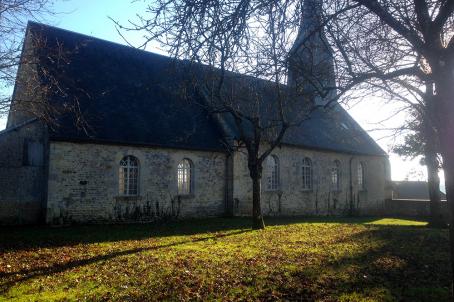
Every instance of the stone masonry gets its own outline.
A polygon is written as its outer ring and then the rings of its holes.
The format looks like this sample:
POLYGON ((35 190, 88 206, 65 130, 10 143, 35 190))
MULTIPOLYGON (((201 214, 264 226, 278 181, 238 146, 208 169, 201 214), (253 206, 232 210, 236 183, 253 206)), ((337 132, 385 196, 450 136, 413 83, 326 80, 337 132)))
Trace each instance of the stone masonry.
POLYGON ((45 134, 44 129, 41 124, 35 121, 16 128, 11 128, 6 131, 0 132, 0 224, 19 224, 38 223, 44 221, 43 208, 45 204, 46 171, 45 166, 46 152, 44 147, 45 143, 45 134), (30 162, 28 156, 31 151, 34 156, 30 162))
POLYGON ((224 214, 225 162, 226 157, 224 153, 142 147, 121 146, 90 144, 81 144, 62 142, 51 142, 50 147, 50 159, 46 221, 50 223, 113 222, 111 221, 128 222, 152 221, 159 218, 168 217, 199 217, 220 216, 224 214), (119 162, 125 155, 132 155, 139 159, 139 196, 124 197, 119 195, 119 162), (179 197, 177 193, 177 165, 183 158, 188 158, 193 162, 194 190, 192 195, 179 197))
MULTIPOLYGON (((163 217, 177 217, 182 218, 220 216, 226 214, 226 168, 226 154, 213 152, 167 149, 158 148, 51 142, 50 147, 50 160, 46 219, 48 223, 59 224, 63 223, 152 221, 163 217), (132 155, 140 159, 139 194, 136 198, 119 196, 118 173, 120 159, 127 155, 132 155), (184 158, 189 158, 194 164, 194 193, 189 196, 177 196, 177 163, 184 158)), ((389 179, 388 161, 385 157, 355 156, 331 152, 310 150, 286 146, 277 149, 272 153, 279 158, 280 170, 280 188, 276 191, 268 191, 263 186, 262 207, 264 215, 346 215, 353 208, 356 214, 370 215, 383 213, 386 189, 385 179, 389 179), (304 192, 301 188, 302 177, 301 162, 307 155, 313 162, 314 185, 312 190, 304 192), (341 190, 337 192, 330 191, 331 166, 334 160, 339 160, 341 164, 340 180, 341 190), (357 166, 360 161, 365 165, 365 190, 358 190, 357 179, 357 166), (350 162, 351 166, 352 190, 350 190, 350 162)), ((252 199, 251 184, 245 156, 241 153, 235 153, 233 164, 233 214, 240 216, 247 216, 251 214, 252 199)))
MULTIPOLYGON (((353 207, 353 214, 370 215, 383 214, 385 199, 389 198, 389 190, 386 186, 390 176, 389 160, 385 157, 373 156, 361 156, 332 152, 311 150, 287 146, 275 149, 273 153, 279 159, 280 173, 280 185, 277 191, 267 191, 264 180, 266 172, 265 167, 262 182, 262 211, 264 215, 344 215, 349 214, 353 207), (313 165, 313 190, 302 190, 302 160, 306 157, 310 158, 313 165), (331 188, 331 169, 336 159, 341 163, 340 172, 340 190, 335 192, 331 188), (359 162, 363 162, 365 169, 365 190, 358 190, 357 166, 359 162)), ((235 157, 234 174, 234 214, 239 215, 250 215, 252 208, 252 184, 247 166, 247 159, 244 153, 237 153, 235 157)))

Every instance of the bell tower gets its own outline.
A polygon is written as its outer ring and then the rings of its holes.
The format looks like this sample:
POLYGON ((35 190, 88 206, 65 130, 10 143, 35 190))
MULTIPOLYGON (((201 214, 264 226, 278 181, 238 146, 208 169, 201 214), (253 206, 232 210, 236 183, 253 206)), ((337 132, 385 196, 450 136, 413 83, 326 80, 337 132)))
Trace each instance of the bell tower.
POLYGON ((295 87, 298 95, 302 95, 310 99, 316 105, 322 106, 335 96, 335 78, 333 56, 333 52, 327 40, 322 19, 322 0, 304 0, 302 8, 302 20, 297 37, 289 53, 288 64, 288 72, 287 85, 295 87))

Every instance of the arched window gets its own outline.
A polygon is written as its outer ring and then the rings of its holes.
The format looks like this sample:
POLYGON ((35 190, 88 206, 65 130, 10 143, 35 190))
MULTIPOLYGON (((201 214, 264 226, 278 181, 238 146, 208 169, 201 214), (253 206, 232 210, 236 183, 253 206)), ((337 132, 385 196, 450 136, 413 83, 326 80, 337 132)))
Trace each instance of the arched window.
POLYGON ((185 195, 183 194, 188 194, 192 193, 192 169, 193 171, 192 162, 188 159, 183 159, 183 160, 179 162, 177 169, 178 192, 178 194, 185 195))
POLYGON ((313 178, 313 176, 312 161, 307 157, 303 159, 302 164, 302 186, 303 190, 312 190, 313 178))
POLYGON ((266 164, 266 172, 267 190, 273 191, 274 190, 278 190, 279 188, 279 162, 277 156, 273 155, 267 157, 266 164))
POLYGON ((331 186, 333 191, 340 191, 340 162, 337 160, 335 160, 331 171, 331 186))
POLYGON ((364 165, 361 161, 358 165, 357 175, 358 177, 358 188, 359 190, 363 190, 365 189, 364 178, 365 171, 364 169, 364 165))
POLYGON ((133 156, 126 156, 120 161, 119 174, 119 191, 120 195, 131 196, 138 195, 139 163, 137 158, 133 156))

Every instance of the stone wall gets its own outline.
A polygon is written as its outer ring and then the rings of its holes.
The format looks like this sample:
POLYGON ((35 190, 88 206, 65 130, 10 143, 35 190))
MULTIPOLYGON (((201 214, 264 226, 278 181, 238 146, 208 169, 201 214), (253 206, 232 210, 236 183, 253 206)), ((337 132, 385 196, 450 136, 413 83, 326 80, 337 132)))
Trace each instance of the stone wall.
POLYGON ((225 183, 226 157, 225 153, 155 148, 90 144, 80 144, 64 142, 51 142, 50 147, 50 157, 48 190, 47 223, 66 223, 101 222, 116 221, 120 222, 135 221, 150 221, 171 216, 186 217, 202 217, 223 215, 225 211, 225 183), (138 158, 140 167, 139 176, 139 195, 135 197, 122 197, 119 193, 119 162, 125 155, 132 155, 138 158), (178 197, 177 190, 177 165, 184 158, 188 158, 193 162, 194 190, 192 195, 182 197, 178 197))
MULTIPOLYGON (((151 221, 171 217, 199 217, 220 216, 230 212, 240 216, 251 214, 252 200, 252 188, 245 154, 236 152, 229 166, 225 153, 185 150, 61 142, 51 142, 49 153, 49 176, 47 188, 47 205, 43 199, 45 195, 45 166, 24 166, 23 149, 25 140, 43 141, 42 134, 30 125, 1 136, 0 153, 7 156, 1 157, 0 180, 2 189, 0 193, 0 220, 19 223, 39 221, 42 206, 46 205, 45 214, 47 223, 126 222, 151 221), (132 155, 138 158, 140 165, 139 196, 126 198, 119 193, 119 162, 125 155, 132 155), (190 159, 194 165, 194 193, 188 196, 177 196, 177 165, 184 158, 190 159), (229 167, 233 169, 233 186, 226 187, 229 167), (233 195, 233 203, 226 202, 231 194, 233 195), (234 210, 226 209, 226 205, 234 210)), ((262 188, 262 207, 264 215, 339 215, 348 214, 353 210, 357 214, 369 215, 385 213, 386 182, 389 178, 389 163, 386 157, 358 156, 284 146, 272 152, 279 158, 280 174, 280 186, 278 191, 267 191, 266 186, 262 188), (308 156, 313 162, 313 189, 309 191, 302 190, 302 160, 308 156), (331 170, 334 160, 339 160, 341 164, 340 181, 341 188, 337 193, 331 190, 331 170), (359 190, 357 183, 357 166, 360 161, 365 165, 365 190, 359 190), (350 190, 350 177, 352 177, 352 190, 350 190)))
MULTIPOLYGON (((387 200, 385 204, 386 208, 386 214, 392 216, 397 216, 418 217, 425 218, 430 216, 430 200, 402 199, 393 199, 391 200, 387 200)), ((441 210, 441 214, 446 222, 450 221, 449 218, 450 218, 448 205, 446 200, 442 200, 440 206, 441 210)))
POLYGON ((35 121, 21 126, 8 129, 0 132, 0 224, 21 224, 38 223, 43 221, 43 211, 45 200, 45 135, 45 131, 43 127, 40 123, 35 121))
MULTIPOLYGON (((390 180, 390 174, 389 163, 387 157, 361 156, 297 148, 289 146, 274 149, 273 154, 279 159, 280 173, 280 188, 276 191, 267 191, 265 184, 266 167, 264 169, 262 183, 262 212, 266 215, 341 215, 349 214, 353 209, 354 214, 365 215, 374 215, 384 213, 384 202, 389 196, 386 180, 390 180), (302 161, 304 157, 309 157, 313 165, 313 189, 308 191, 302 190, 302 161), (341 162, 340 183, 341 190, 334 192, 331 188, 331 169, 335 159, 341 162), (359 190, 358 185, 357 166, 360 161, 365 165, 365 190, 359 190), (350 164, 351 166, 352 188, 350 193, 350 164)), ((252 207, 252 185, 249 175, 246 156, 242 153, 236 153, 234 161, 234 211, 235 215, 251 215, 252 207)))

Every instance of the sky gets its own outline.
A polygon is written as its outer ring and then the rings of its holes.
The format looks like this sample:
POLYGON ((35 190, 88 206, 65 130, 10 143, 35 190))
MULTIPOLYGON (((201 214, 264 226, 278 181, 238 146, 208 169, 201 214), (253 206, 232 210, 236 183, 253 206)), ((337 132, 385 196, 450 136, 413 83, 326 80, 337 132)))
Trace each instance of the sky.
MULTIPOLYGON (((136 20, 136 14, 144 12, 146 6, 145 1, 115 0, 57 0, 52 9, 57 13, 53 16, 47 16, 44 22, 50 25, 119 43, 126 44, 123 38, 118 34, 113 21, 109 17, 123 24, 127 24, 128 20, 136 20)), ((393 180, 426 180, 426 173, 425 168, 419 164, 419 159, 406 160, 391 152, 390 148, 396 143, 395 138, 390 137, 390 132, 375 130, 381 128, 389 128, 401 125, 405 118, 404 114, 388 119, 396 109, 386 105, 378 98, 372 98, 353 106, 345 107, 353 117, 385 151, 389 153, 393 180)), ((123 34, 130 44, 138 47, 143 40, 141 34, 137 32, 127 32, 123 34)), ((148 51, 157 52, 162 54, 166 53, 157 45, 147 47, 148 51)), ((0 130, 5 127, 6 120, 0 118, 0 130)))

